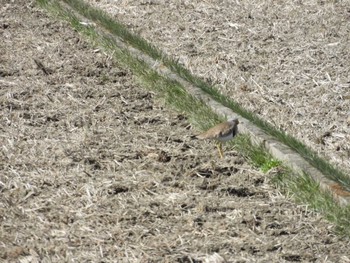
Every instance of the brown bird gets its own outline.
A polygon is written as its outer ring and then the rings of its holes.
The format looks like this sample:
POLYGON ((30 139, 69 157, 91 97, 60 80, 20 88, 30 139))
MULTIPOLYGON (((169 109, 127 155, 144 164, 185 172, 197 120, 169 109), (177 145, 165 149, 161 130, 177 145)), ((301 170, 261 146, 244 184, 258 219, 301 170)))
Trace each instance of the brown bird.
POLYGON ((235 118, 219 124, 200 134, 196 136, 196 138, 201 139, 206 139, 213 140, 217 141, 217 145, 219 153, 221 158, 223 158, 223 156, 222 143, 232 139, 234 137, 235 137, 238 131, 238 126, 239 122, 237 118, 235 118))

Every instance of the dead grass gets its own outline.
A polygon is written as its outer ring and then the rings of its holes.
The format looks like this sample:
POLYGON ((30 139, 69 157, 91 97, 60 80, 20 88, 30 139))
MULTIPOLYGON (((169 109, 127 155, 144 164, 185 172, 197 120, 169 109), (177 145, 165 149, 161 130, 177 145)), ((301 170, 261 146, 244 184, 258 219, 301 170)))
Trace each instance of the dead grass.
POLYGON ((236 101, 246 109, 252 111, 276 127, 290 134, 343 170, 350 171, 349 120, 349 77, 350 60, 347 45, 349 39, 348 14, 347 2, 332 1, 326 2, 313 0, 300 2, 276 3, 272 1, 246 1, 233 4, 229 1, 201 1, 174 3, 163 1, 138 2, 125 0, 122 4, 117 5, 108 1, 91 1, 87 2, 105 11, 169 55, 180 62, 191 72, 214 84, 222 93, 236 101))
MULTIPOLYGON (((277 129, 272 125, 267 123, 238 104, 222 95, 216 90, 202 80, 190 74, 188 70, 162 55, 162 53, 143 39, 131 34, 125 27, 125 26, 115 21, 107 15, 100 11, 92 8, 84 2, 78 0, 74 1, 65 1, 84 16, 94 21, 112 33, 120 37, 129 44, 139 49, 153 57, 155 59, 162 59, 163 62, 184 78, 188 80, 199 87, 226 106, 229 107, 242 116, 253 122, 267 132, 292 148, 328 177, 343 185, 345 188, 349 188, 350 180, 348 176, 342 170, 336 168, 302 143, 281 130, 277 129)), ((76 25, 75 26, 81 27, 79 21, 75 21, 76 25)), ((133 64, 128 61, 127 64, 133 64)), ((144 70, 139 68, 138 70, 142 71, 144 70)), ((112 47, 114 50, 116 47, 112 47)))
MULTIPOLYGON (((213 125, 219 121, 216 115, 211 112, 206 106, 187 95, 181 86, 177 83, 166 79, 160 76, 142 62, 134 59, 126 52, 122 50, 108 37, 106 43, 104 40, 105 36, 96 34, 93 28, 88 28, 82 27, 78 19, 73 16, 66 17, 62 14, 67 20, 71 21, 75 28, 91 37, 94 42, 100 43, 113 53, 118 60, 123 59, 124 64, 132 68, 134 73, 142 80, 140 84, 160 93, 170 105, 176 109, 185 111, 187 116, 191 116, 191 122, 205 129, 213 125)), ((325 215, 331 222, 335 223, 337 234, 348 236, 349 223, 347 219, 349 214, 348 209, 344 209, 335 203, 329 197, 328 193, 322 193, 316 183, 309 181, 303 181, 301 177, 295 177, 288 171, 279 167, 280 162, 271 158, 262 148, 258 147, 252 146, 249 139, 241 136, 235 140, 235 148, 250 161, 250 163, 266 172, 275 167, 279 170, 275 180, 279 186, 283 186, 282 190, 287 193, 292 192, 296 197, 305 197, 304 203, 309 205, 314 209, 325 215), (300 180, 306 183, 299 187, 300 180), (283 180, 287 178, 285 183, 283 180)), ((101 20, 100 16, 105 17, 104 14, 92 9, 84 9, 84 14, 88 14, 98 21, 107 19, 110 27, 116 23, 109 18, 104 18, 101 20)), ((346 180, 342 181, 340 177, 330 169, 328 170, 334 179, 346 184, 346 180)), ((308 156, 307 151, 302 153, 310 158, 314 158, 316 161, 320 158, 314 155, 308 156)), ((299 149, 304 149, 304 146, 294 140, 291 144, 300 146, 299 149)), ((74 7, 80 10, 82 7, 79 5, 74 7)), ((275 135, 276 131, 272 129, 270 132, 275 135)), ((130 44, 142 44, 142 41, 130 44)), ((302 198, 294 198, 298 201, 302 201, 302 198)), ((79 1, 73 3, 81 3, 79 1)), ((124 35, 125 32, 119 34, 124 35)))
POLYGON ((100 50, 93 48, 64 22, 60 22, 48 17, 26 0, 1 6, 2 18, 0 32, 4 37, 1 43, 1 72, 7 72, 1 80, 0 107, 1 134, 0 177, 0 259, 6 262, 20 261, 57 262, 67 261, 116 262, 154 262, 158 261, 179 262, 203 261, 219 257, 228 261, 328 261, 345 262, 349 260, 348 250, 349 240, 334 235, 333 226, 305 206, 297 206, 267 183, 268 176, 251 167, 237 151, 228 149, 225 160, 217 159, 214 145, 194 141, 189 138, 194 132, 186 117, 165 108, 163 103, 155 99, 155 94, 135 84, 134 76, 100 50), (47 74, 35 63, 35 59, 51 72, 47 74))

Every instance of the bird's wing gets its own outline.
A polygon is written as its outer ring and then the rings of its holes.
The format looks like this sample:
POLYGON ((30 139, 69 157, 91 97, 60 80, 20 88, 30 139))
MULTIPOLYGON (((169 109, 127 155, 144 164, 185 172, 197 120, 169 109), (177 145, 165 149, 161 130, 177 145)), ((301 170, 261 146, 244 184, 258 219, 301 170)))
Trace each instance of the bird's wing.
POLYGON ((216 134, 217 139, 219 137, 224 137, 231 133, 233 127, 227 123, 222 123, 222 125, 218 131, 217 136, 216 134))
POLYGON ((221 137, 225 132, 227 130, 226 123, 222 123, 218 125, 213 127, 206 131, 201 134, 198 135, 197 138, 202 139, 215 139, 221 137))

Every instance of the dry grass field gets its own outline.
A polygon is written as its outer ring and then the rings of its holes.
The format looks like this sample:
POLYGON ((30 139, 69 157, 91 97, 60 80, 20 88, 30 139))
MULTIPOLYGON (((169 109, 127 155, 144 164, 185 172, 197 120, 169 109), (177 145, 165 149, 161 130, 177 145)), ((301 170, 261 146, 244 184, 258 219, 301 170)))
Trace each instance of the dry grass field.
POLYGON ((0 11, 0 193, 0 262, 350 262, 349 240, 333 235, 333 226, 305 206, 297 205, 282 195, 268 183, 270 176, 252 168, 237 150, 227 151, 224 159, 219 159, 214 144, 192 140, 190 136, 197 133, 183 114, 169 110, 155 94, 140 87, 131 72, 122 68, 107 54, 89 44, 66 23, 50 17, 36 6, 35 2, 22 0, 14 1, 1 0, 0 11))
POLYGON ((88 2, 105 11, 172 57, 181 63, 192 72, 212 83, 225 95, 233 99, 265 120, 295 137, 340 168, 350 174, 350 54, 349 50, 350 32, 350 1, 309 0, 305 1, 246 0, 242 1, 220 0, 203 1, 127 0, 120 1, 106 0, 89 0, 88 2))

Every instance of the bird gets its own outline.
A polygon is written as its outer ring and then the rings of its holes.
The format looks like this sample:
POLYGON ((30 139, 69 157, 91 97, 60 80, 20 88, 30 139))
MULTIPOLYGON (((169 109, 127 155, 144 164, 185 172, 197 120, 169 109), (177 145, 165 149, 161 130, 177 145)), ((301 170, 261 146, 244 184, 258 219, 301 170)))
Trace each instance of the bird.
POLYGON ((195 138, 202 140, 214 140, 217 142, 217 146, 219 153, 220 157, 223 158, 223 156, 222 143, 227 141, 230 140, 236 136, 238 132, 238 128, 239 120, 236 118, 232 118, 215 126, 200 134, 195 136, 195 138))

